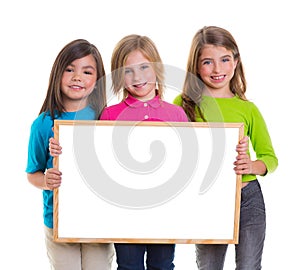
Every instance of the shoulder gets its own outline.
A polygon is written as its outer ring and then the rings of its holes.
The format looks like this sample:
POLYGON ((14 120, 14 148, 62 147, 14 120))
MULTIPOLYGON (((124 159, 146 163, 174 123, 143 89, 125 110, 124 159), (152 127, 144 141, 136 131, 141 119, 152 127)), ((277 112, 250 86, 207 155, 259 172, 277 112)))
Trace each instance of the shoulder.
POLYGON ((100 117, 100 120, 115 120, 122 110, 124 110, 125 107, 127 107, 124 101, 114 105, 109 106, 105 108, 104 109, 100 117))
POLYGON ((255 109, 255 110, 259 109, 257 107, 252 101, 248 100, 244 100, 236 96, 232 98, 215 98, 207 97, 208 96, 204 97, 206 101, 211 99, 212 100, 216 100, 219 105, 223 104, 229 106, 235 106, 240 109, 249 111, 250 110, 255 109))
POLYGON ((43 112, 34 120, 31 127, 32 129, 36 129, 40 130, 47 129, 51 128, 53 125, 53 121, 49 113, 47 113, 43 112))
POLYGON ((33 140, 46 140, 52 136, 53 136, 53 131, 52 129, 53 125, 53 121, 50 115, 46 113, 42 113, 34 120, 31 126, 30 133, 30 138, 33 140))
POLYGON ((259 111, 258 107, 256 105, 253 101, 247 100, 243 100, 239 98, 236 98, 236 103, 241 106, 245 107, 248 112, 254 112, 259 111))
POLYGON ((183 108, 176 104, 172 104, 168 102, 164 101, 160 101, 162 102, 162 107, 167 110, 168 114, 170 115, 174 115, 174 119, 173 121, 187 122, 188 120, 188 119, 185 112, 184 112, 183 108))
POLYGON ((173 103, 179 106, 182 106, 182 95, 181 94, 177 96, 176 96, 174 100, 173 99, 173 103))
POLYGON ((181 110, 183 110, 182 107, 181 107, 178 105, 174 103, 174 104, 164 101, 161 101, 163 106, 171 110, 183 111, 181 110))
POLYGON ((262 121, 264 121, 263 116, 260 111, 259 109, 253 101, 247 100, 243 100, 237 97, 234 99, 234 103, 228 104, 227 106, 227 110, 229 110, 229 108, 234 108, 234 109, 237 113, 242 114, 245 119, 247 119, 248 123, 258 123, 262 121))

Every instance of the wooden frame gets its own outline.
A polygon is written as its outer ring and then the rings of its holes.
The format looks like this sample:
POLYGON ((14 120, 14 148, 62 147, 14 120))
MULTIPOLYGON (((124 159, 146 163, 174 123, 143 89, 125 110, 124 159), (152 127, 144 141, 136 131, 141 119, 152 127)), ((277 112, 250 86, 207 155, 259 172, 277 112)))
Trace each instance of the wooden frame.
POLYGON ((54 166, 62 172, 63 180, 60 188, 54 190, 54 240, 58 242, 122 243, 203 243, 207 244, 238 243, 240 207, 241 176, 234 174, 233 165, 236 155, 235 147, 244 135, 243 123, 189 123, 93 121, 73 121, 55 120, 54 127, 55 138, 59 140, 64 152, 54 160, 54 166))

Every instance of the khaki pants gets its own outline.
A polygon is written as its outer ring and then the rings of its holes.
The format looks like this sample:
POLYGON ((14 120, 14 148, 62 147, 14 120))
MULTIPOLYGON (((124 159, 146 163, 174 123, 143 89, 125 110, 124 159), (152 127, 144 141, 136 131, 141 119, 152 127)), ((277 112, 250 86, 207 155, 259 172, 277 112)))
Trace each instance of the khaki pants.
POLYGON ((57 243, 53 241, 53 230, 45 226, 45 240, 47 252, 51 267, 52 270, 110 270, 114 253, 114 249, 113 244, 80 243, 57 243))

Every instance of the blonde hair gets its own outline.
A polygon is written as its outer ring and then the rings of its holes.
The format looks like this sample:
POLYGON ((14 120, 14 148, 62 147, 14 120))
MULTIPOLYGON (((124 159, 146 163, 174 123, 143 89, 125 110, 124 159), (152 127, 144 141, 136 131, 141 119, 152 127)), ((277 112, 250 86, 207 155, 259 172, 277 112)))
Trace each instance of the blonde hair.
POLYGON ((111 62, 112 82, 112 86, 114 94, 119 95, 123 89, 123 100, 128 96, 128 90, 124 86, 124 66, 129 54, 136 50, 140 51, 151 63, 156 74, 157 92, 160 98, 162 98, 164 89, 164 68, 160 56, 156 47, 154 43, 151 39, 146 36, 142 36, 133 34, 124 37, 118 42, 113 51, 111 62))
POLYGON ((189 54, 187 65, 187 71, 183 88, 182 98, 183 102, 182 106, 187 114, 191 121, 195 121, 195 105, 199 106, 200 110, 200 116, 205 120, 201 111, 200 105, 204 84, 198 73, 198 61, 203 48, 207 44, 224 47, 232 52, 234 59, 237 60, 237 64, 234 75, 230 82, 230 91, 235 95, 244 100, 247 100, 245 95, 246 89, 246 81, 243 67, 238 47, 236 42, 230 32, 222 28, 214 26, 207 26, 209 27, 204 27, 198 31, 193 38, 189 54))

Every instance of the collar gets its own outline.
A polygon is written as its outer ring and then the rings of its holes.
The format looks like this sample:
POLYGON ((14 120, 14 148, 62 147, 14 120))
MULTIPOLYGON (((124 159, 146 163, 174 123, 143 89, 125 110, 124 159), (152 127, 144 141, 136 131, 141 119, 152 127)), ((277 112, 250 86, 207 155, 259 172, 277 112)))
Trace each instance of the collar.
POLYGON ((157 108, 161 106, 161 100, 157 94, 153 99, 146 101, 141 101, 133 97, 132 95, 128 94, 128 96, 124 101, 128 106, 136 108, 143 107, 145 107, 144 103, 154 108, 157 108))

